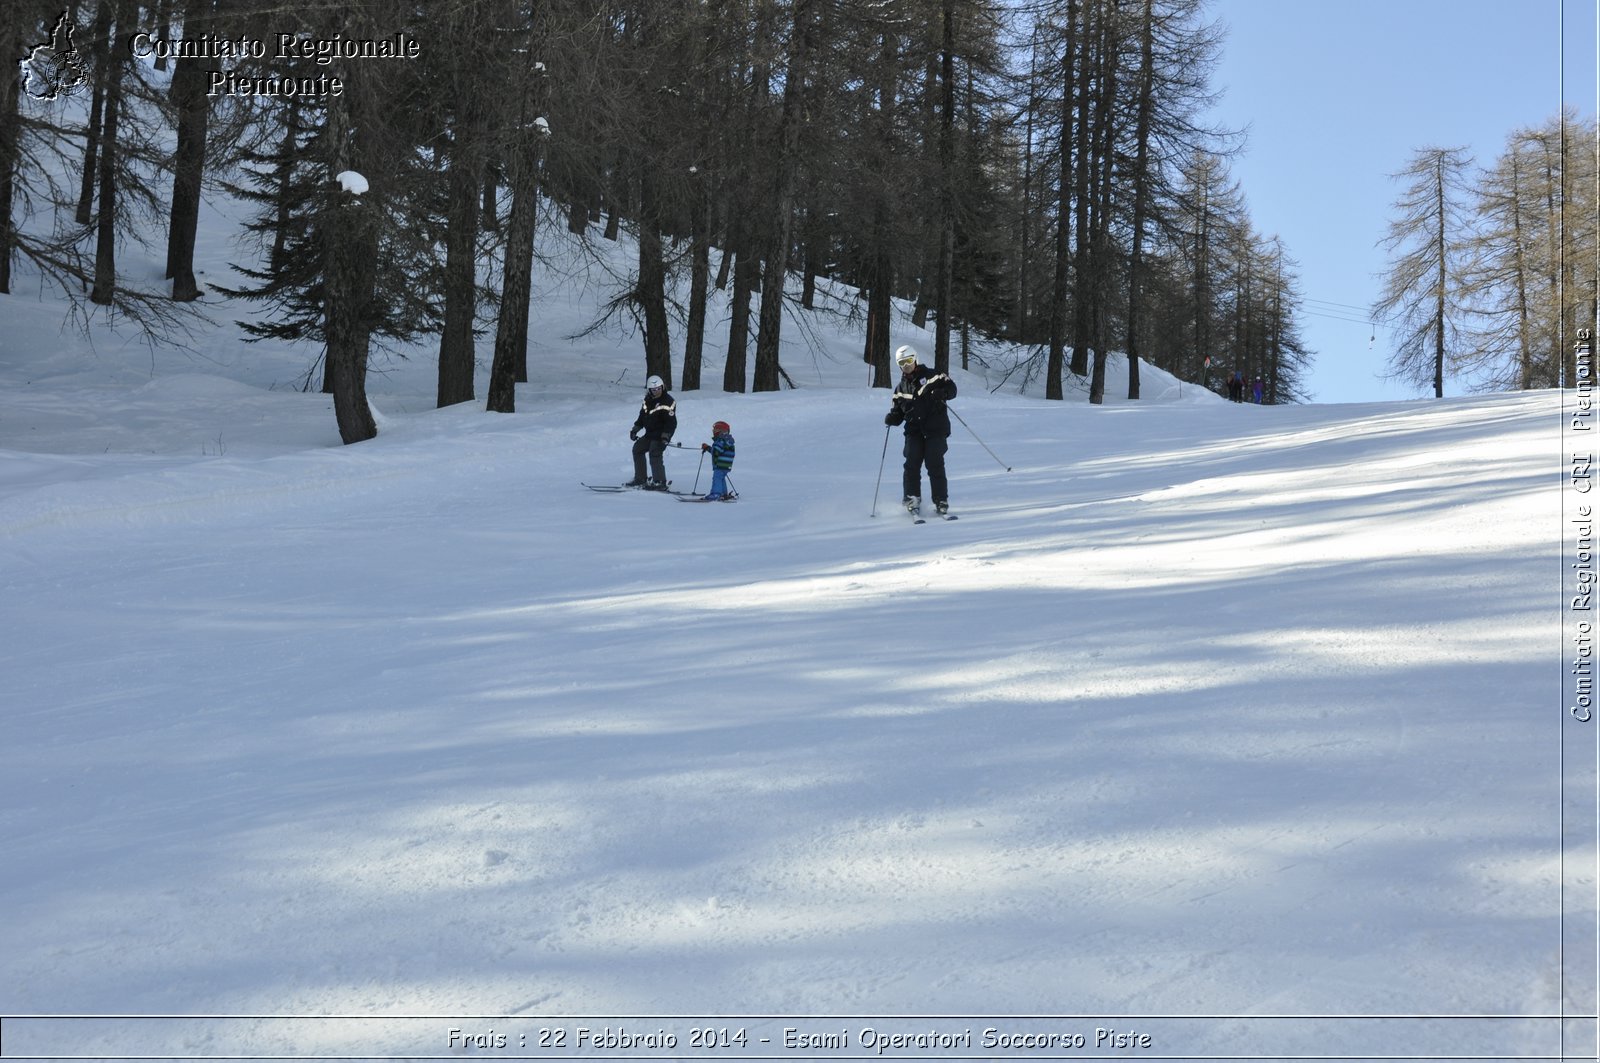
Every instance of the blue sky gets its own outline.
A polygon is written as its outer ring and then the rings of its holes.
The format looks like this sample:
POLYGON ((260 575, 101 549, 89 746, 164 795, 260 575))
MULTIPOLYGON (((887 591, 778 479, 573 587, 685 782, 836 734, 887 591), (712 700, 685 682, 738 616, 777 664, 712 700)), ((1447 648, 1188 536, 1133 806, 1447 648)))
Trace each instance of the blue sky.
MULTIPOLYGON (((1512 130, 1553 118, 1560 109, 1563 55, 1566 102, 1588 117, 1596 112, 1596 0, 1212 0, 1211 13, 1229 31, 1214 82, 1225 93, 1213 116, 1230 127, 1250 129, 1244 154, 1231 162, 1257 228, 1265 237, 1277 233, 1300 266, 1304 339, 1317 354, 1309 385, 1314 402, 1341 402, 1412 398, 1422 394, 1404 383, 1380 379, 1387 362, 1386 332, 1364 321, 1386 262, 1380 241, 1402 185, 1387 176, 1403 168, 1416 148, 1468 146, 1481 166, 1494 161, 1512 130)), ((1447 381, 1447 395, 1463 390, 1447 381)))

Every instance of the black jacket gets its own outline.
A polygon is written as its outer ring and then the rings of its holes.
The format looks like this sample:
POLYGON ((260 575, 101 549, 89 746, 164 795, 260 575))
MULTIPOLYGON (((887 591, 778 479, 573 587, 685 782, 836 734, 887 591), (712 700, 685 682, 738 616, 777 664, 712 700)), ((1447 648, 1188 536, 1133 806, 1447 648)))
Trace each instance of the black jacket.
POLYGON ((930 367, 918 364, 911 372, 903 376, 894 392, 892 407, 884 422, 890 425, 904 424, 907 432, 916 431, 925 436, 947 436, 952 432, 946 403, 957 396, 956 383, 947 374, 937 372, 930 367))
POLYGON ((653 398, 647 391, 642 402, 639 414, 633 426, 636 431, 641 431, 645 436, 659 439, 664 443, 670 441, 677 427, 675 400, 669 391, 663 390, 661 394, 653 398))

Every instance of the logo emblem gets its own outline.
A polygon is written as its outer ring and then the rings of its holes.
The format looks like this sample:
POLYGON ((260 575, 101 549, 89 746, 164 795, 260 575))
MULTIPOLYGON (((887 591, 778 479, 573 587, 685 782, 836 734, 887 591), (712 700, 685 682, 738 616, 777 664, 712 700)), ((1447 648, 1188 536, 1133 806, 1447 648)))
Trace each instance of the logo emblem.
POLYGON ((84 63, 72 40, 74 27, 69 12, 64 11, 55 24, 48 41, 37 45, 30 49, 26 58, 20 61, 20 73, 23 89, 32 98, 42 101, 54 101, 85 84, 88 78, 84 63))

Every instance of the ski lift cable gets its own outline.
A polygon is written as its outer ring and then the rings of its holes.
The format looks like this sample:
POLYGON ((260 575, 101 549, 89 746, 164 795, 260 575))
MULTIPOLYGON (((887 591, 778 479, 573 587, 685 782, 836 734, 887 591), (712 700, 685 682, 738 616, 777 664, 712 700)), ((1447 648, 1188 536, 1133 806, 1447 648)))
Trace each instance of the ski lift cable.
POLYGON ((1304 308, 1306 312, 1324 313, 1330 315, 1342 315, 1356 319, 1378 323, 1386 323, 1390 316, 1374 314, 1367 308, 1350 306, 1346 304, 1330 303, 1326 301, 1308 299, 1303 302, 1311 305, 1304 308))
POLYGON ((1336 301, 1307 297, 1303 301, 1323 304, 1327 306, 1344 308, 1365 313, 1369 308, 1353 304, 1347 304, 1336 301))
POLYGON ((1344 311, 1327 310, 1314 307, 1301 307, 1300 312, 1321 316, 1334 317, 1365 323, 1369 322, 1387 324, 1388 318, 1371 315, 1365 315, 1344 311))

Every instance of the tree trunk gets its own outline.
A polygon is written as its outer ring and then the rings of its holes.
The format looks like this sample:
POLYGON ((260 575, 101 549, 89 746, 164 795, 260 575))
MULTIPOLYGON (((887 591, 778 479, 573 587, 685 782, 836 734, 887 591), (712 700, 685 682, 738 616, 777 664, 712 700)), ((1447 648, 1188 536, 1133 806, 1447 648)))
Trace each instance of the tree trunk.
POLYGON ((326 370, 333 395, 336 419, 343 443, 349 444, 373 438, 378 432, 364 389, 370 335, 366 319, 374 287, 378 249, 376 220, 372 215, 372 203, 338 190, 332 194, 341 201, 335 208, 337 220, 330 230, 331 243, 327 277, 326 370))
POLYGON ((500 223, 498 212, 498 203, 501 178, 501 172, 497 164, 485 167, 482 191, 482 200, 480 210, 480 229, 487 232, 498 232, 500 223))
POLYGON ((1202 170, 1201 179, 1205 182, 1201 190, 1201 210, 1197 228, 1195 260, 1195 337, 1196 356, 1202 361, 1212 353, 1210 259, 1210 186, 1212 171, 1209 164, 1202 170))
POLYGON ((276 222, 273 243, 269 257, 270 268, 275 274, 285 266, 286 251, 294 205, 292 187, 295 157, 298 147, 300 105, 297 97, 291 99, 284 113, 285 132, 277 163, 276 222))
POLYGON ((941 100, 939 149, 941 176, 940 202, 941 222, 935 293, 936 323, 934 361, 937 372, 949 373, 950 368, 950 346, 953 288, 955 228, 955 186, 954 119, 955 113, 954 58, 955 41, 953 0, 942 0, 942 41, 940 66, 941 100))
POLYGON ((1443 162, 1442 157, 1436 167, 1437 216, 1436 253, 1437 257, 1435 353, 1434 360, 1434 388, 1436 398, 1442 398, 1444 394, 1445 339, 1447 283, 1446 263, 1447 239, 1447 221, 1443 162))
POLYGON ((510 413, 515 411, 515 383, 527 380, 527 347, 538 189, 536 147, 531 137, 523 133, 517 139, 510 156, 507 176, 511 186, 512 200, 507 226, 500 307, 486 406, 488 411, 510 413))
POLYGON ((816 281, 825 266, 818 256, 818 247, 822 240, 821 227, 817 220, 818 212, 814 202, 807 206, 801 231, 803 271, 801 304, 807 310, 815 310, 816 281))
POLYGON ((801 304, 804 309, 815 310, 816 279, 818 275, 815 260, 811 258, 808 251, 805 261, 803 274, 801 304))
POLYGON ((1131 243, 1129 262, 1126 352, 1128 364, 1128 400, 1140 399, 1139 348, 1143 294, 1142 290, 1143 246, 1149 184, 1149 147, 1153 106, 1153 0, 1144 0, 1141 30, 1141 50, 1136 127, 1136 153, 1132 178, 1134 190, 1131 243))
MULTIPOLYGON (((1031 342, 1034 330, 1031 322, 1032 293, 1029 281, 1032 264, 1033 173, 1034 137, 1034 118, 1038 102, 1037 80, 1038 28, 1033 33, 1022 151, 1021 208, 1018 231, 1018 248, 1015 284, 1016 297, 1011 331, 1014 342, 1025 344, 1031 342)), ((1061 365, 1053 367, 1058 378, 1061 365)), ((1064 91, 1070 98, 1070 91, 1064 87, 1064 91)), ((1072 15, 1069 9, 1069 24, 1072 15)))
POLYGON ((892 388, 891 369, 892 295, 894 274, 893 263, 886 248, 877 253, 873 264, 871 285, 868 298, 868 321, 865 357, 873 371, 872 387, 892 388))
MULTIPOLYGON (((20 110, 21 82, 20 77, 7 77, 0 81, 0 294, 9 294, 11 290, 11 274, 16 238, 13 216, 17 171, 20 154, 21 114, 20 110)), ((8 54, 21 55, 23 46, 21 21, 0 34, 0 46, 5 48, 8 54)))
POLYGON ((1110 234, 1117 135, 1115 104, 1117 97, 1117 67, 1119 50, 1117 10, 1120 0, 1109 0, 1111 10, 1100 21, 1099 90, 1095 111, 1095 138, 1097 151, 1091 232, 1092 265, 1088 287, 1088 300, 1091 306, 1092 342, 1095 354, 1089 397, 1091 404, 1104 402, 1105 367, 1110 337, 1107 322, 1112 266, 1115 258, 1110 234))
POLYGON ((685 334, 684 364, 681 385, 682 390, 699 390, 701 385, 705 326, 710 276, 709 256, 710 252, 709 209, 708 196, 703 188, 696 187, 694 204, 691 213, 691 282, 685 334))
POLYGON ((1510 201, 1512 213, 1512 235, 1514 251, 1514 278, 1518 320, 1518 371, 1519 387, 1525 391, 1534 388, 1534 364, 1529 303, 1529 282, 1522 211, 1522 194, 1520 175, 1520 157, 1514 149, 1510 159, 1512 170, 1512 185, 1510 201))
MULTIPOLYGON (((886 191, 879 191, 875 204, 867 251, 869 284, 866 346, 863 354, 873 370, 872 387, 892 387, 890 353, 891 345, 895 262, 892 257, 891 208, 886 191)), ((878 105, 876 119, 880 140, 893 158, 896 147, 895 119, 897 88, 896 72, 900 61, 899 41, 892 30, 886 28, 882 35, 879 63, 878 105)))
POLYGON ((1282 304, 1284 287, 1282 271, 1282 243, 1276 245, 1276 257, 1273 292, 1273 305, 1271 321, 1271 334, 1268 352, 1269 359, 1264 400, 1269 403, 1277 403, 1283 360, 1282 340, 1283 308, 1282 304))
POLYGON ((98 170, 99 149, 104 121, 104 107, 113 50, 111 44, 113 9, 113 0, 101 0, 96 7, 92 46, 95 73, 89 120, 86 129, 86 148, 76 218, 78 224, 87 225, 93 220, 95 187, 98 170))
POLYGON ((1075 244, 1073 256, 1073 307, 1071 371, 1080 378, 1089 374, 1088 352, 1089 330, 1090 244, 1089 235, 1090 175, 1093 161, 1090 149, 1090 123, 1088 119, 1093 51, 1093 36, 1091 32, 1091 8, 1084 8, 1079 35, 1076 64, 1077 100, 1073 158, 1074 232, 1075 244))
MULTIPOLYGON (((201 295, 194 274, 194 260, 205 160, 209 109, 206 91, 207 69, 214 64, 208 60, 180 57, 174 70, 171 93, 178 117, 167 256, 167 277, 173 280, 172 297, 174 301, 192 301, 201 295)), ((206 33, 209 21, 204 14, 208 0, 197 0, 188 7, 183 31, 186 38, 198 38, 206 33)))
POLYGON ((475 349, 473 327, 476 305, 476 250, 480 205, 482 170, 478 141, 480 128, 476 114, 459 115, 449 160, 445 274, 444 279, 445 315, 439 355, 437 404, 440 408, 475 399, 475 349))
MULTIPOLYGON (((154 7, 155 25, 155 34, 156 38, 171 38, 171 0, 156 0, 154 7)), ((157 56, 153 68, 163 73, 167 68, 167 60, 165 56, 157 56)), ((190 33, 185 25, 184 39, 192 39, 195 35, 190 33)))
POLYGON ((817 0, 796 0, 778 131, 778 154, 774 168, 773 215, 762 283, 753 390, 759 392, 779 390, 779 354, 785 281, 787 277, 799 159, 799 139, 802 122, 801 101, 813 42, 812 12, 817 0))
POLYGON ((1253 323, 1254 297, 1254 260, 1251 255, 1251 248, 1241 240, 1240 257, 1243 263, 1240 287, 1235 297, 1236 321, 1234 348, 1246 367, 1247 375, 1252 381, 1262 375, 1263 365, 1255 338, 1253 323))
POLYGON ((639 278, 636 293, 644 319, 644 337, 647 373, 659 376, 671 387, 672 381, 670 342, 665 301, 665 267, 659 209, 653 178, 642 172, 638 249, 639 278))
MULTIPOLYGON (((89 299, 98 305, 110 305, 114 299, 117 285, 116 268, 116 238, 118 126, 121 108, 124 49, 111 47, 107 60, 104 126, 99 147, 98 172, 99 199, 98 208, 94 282, 89 299)), ((131 0, 117 0, 116 24, 120 29, 128 24, 131 0)))
MULTIPOLYGON (((372 438, 378 433, 364 389, 371 327, 370 305, 376 282, 378 247, 377 211, 369 198, 376 193, 375 181, 365 197, 334 188, 328 191, 323 222, 324 244, 326 375, 342 440, 346 445, 372 438)), ((329 100, 326 140, 330 151, 330 173, 353 170, 366 175, 373 168, 369 150, 354 142, 349 131, 360 126, 368 92, 360 60, 344 63, 345 93, 329 100)))
MULTIPOLYGON (((911 323, 916 329, 925 329, 932 307, 931 297, 935 285, 927 283, 919 283, 917 287, 917 294, 913 304, 911 323)), ((924 260, 919 257, 912 275, 920 278, 925 277, 924 260)))
POLYGON ((1544 277, 1548 302, 1551 308, 1549 341, 1553 351, 1552 373, 1557 387, 1574 387, 1575 383, 1572 360, 1565 350, 1563 330, 1564 309, 1561 305, 1562 282, 1559 267, 1561 261, 1560 244, 1563 227, 1557 192, 1560 179, 1549 136, 1540 136, 1539 141, 1544 157, 1543 170, 1546 244, 1544 277))
POLYGON ((724 392, 744 393, 747 389, 746 370, 751 300, 758 278, 756 264, 746 249, 740 248, 734 261, 730 309, 730 326, 723 385, 724 392))
MULTIPOLYGON (((542 161, 542 132, 532 122, 542 114, 545 97, 544 67, 537 61, 547 48, 546 5, 540 5, 528 26, 527 65, 516 72, 519 88, 516 129, 512 137, 509 155, 504 161, 504 177, 510 185, 511 203, 507 219, 501 300, 487 399, 488 411, 509 413, 515 411, 515 384, 528 381, 528 323, 531 306, 531 283, 542 161)), ((486 181, 486 202, 498 196, 497 181, 486 181)))
POLYGON ((1062 378, 1064 367, 1070 291, 1072 287, 1073 259, 1071 255, 1072 211, 1076 166, 1081 164, 1081 159, 1074 160, 1074 102, 1078 88, 1074 67, 1076 61, 1078 13, 1078 0, 1069 0, 1066 17, 1066 31, 1062 54, 1061 104, 1059 117, 1057 221, 1055 241, 1055 277, 1050 299, 1049 340, 1045 397, 1049 400, 1061 400, 1064 396, 1062 378))

